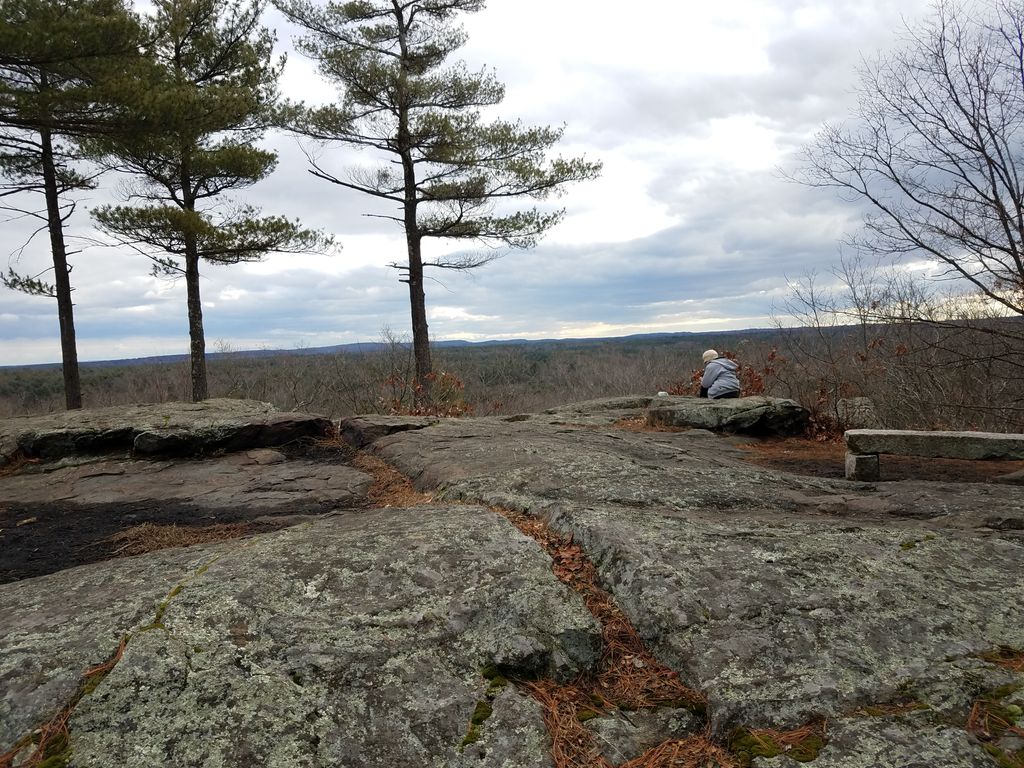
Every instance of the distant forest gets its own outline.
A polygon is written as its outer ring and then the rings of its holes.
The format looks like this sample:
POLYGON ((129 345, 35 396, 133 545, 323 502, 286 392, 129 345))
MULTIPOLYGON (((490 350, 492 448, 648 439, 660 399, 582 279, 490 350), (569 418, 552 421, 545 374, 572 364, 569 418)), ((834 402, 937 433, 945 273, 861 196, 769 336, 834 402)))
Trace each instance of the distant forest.
MULTIPOLYGON (((700 334, 658 335, 623 338, 435 347, 434 404, 425 412, 415 404, 415 367, 411 345, 404 339, 386 338, 362 351, 219 353, 209 360, 212 397, 249 398, 271 403, 280 409, 314 412, 335 418, 360 413, 431 413, 439 415, 504 415, 537 411, 581 400, 635 394, 697 394, 702 352, 710 347, 739 361, 744 394, 794 398, 812 411, 814 436, 833 437, 842 426, 837 405, 842 398, 871 397, 885 425, 892 428, 943 428, 1018 431, 1024 429, 1024 380, 1019 374, 1020 356, 1005 349, 1006 329, 1016 330, 1021 322, 1007 319, 1003 328, 993 328, 991 320, 972 328, 903 323, 822 326, 700 334)), ((190 385, 189 361, 185 359, 82 365, 83 394, 87 407, 189 399, 190 385)), ((64 408, 60 367, 33 366, 0 369, 0 417, 37 414, 64 408)))

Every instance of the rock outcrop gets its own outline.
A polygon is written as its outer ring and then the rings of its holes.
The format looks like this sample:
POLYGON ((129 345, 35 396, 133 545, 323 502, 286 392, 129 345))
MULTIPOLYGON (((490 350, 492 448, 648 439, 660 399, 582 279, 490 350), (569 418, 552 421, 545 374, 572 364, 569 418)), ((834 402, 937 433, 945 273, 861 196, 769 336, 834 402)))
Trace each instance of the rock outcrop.
POLYGON ((792 400, 758 396, 712 400, 690 397, 659 398, 657 402, 651 404, 647 412, 647 423, 652 426, 702 428, 721 432, 757 435, 796 435, 802 433, 808 425, 809 415, 807 410, 792 400))
POLYGON ((246 400, 214 399, 198 403, 172 403, 112 407, 54 413, 47 416, 8 419, 0 424, 0 466, 18 455, 31 458, 53 459, 68 455, 119 452, 148 456, 155 455, 191 456, 280 445, 296 438, 328 435, 333 428, 329 420, 311 415, 279 412, 269 404, 246 400))
POLYGON ((838 426, 841 430, 860 429, 880 429, 884 426, 873 401, 866 397, 840 398, 836 403, 836 414, 838 426))
MULTIPOLYGON (((315 514, 289 530, 89 565, 0 586, 0 754, 70 702, 69 751, 59 756, 69 766, 453 766, 550 767, 550 743, 537 701, 496 674, 569 680, 597 668, 602 632, 579 596, 557 580, 542 549, 495 511, 529 512, 582 548, 596 567, 600 582, 658 659, 708 699, 706 714, 668 707, 644 712, 593 712, 585 727, 614 765, 659 742, 699 731, 706 716, 713 741, 757 768, 797 766, 785 748, 744 749, 743 734, 828 722, 824 739, 809 756, 819 768, 981 768, 1024 758, 1024 748, 1005 726, 979 730, 978 712, 988 707, 1013 720, 1024 702, 1024 529, 1024 487, 912 482, 866 484, 779 473, 746 463, 738 440, 702 429, 637 431, 646 413, 690 405, 645 397, 613 399, 511 417, 424 420, 366 416, 344 422, 341 432, 412 479, 433 501, 425 506, 367 509, 366 476, 343 464, 320 465, 330 475, 280 501, 315 514)), ((316 472, 308 456, 261 462, 261 452, 179 463, 111 461, 0 476, 0 499, 57 498, 38 477, 87 497, 152 486, 189 469, 239 487, 238 504, 261 478, 316 472), (87 477, 94 465, 125 473, 87 477)))

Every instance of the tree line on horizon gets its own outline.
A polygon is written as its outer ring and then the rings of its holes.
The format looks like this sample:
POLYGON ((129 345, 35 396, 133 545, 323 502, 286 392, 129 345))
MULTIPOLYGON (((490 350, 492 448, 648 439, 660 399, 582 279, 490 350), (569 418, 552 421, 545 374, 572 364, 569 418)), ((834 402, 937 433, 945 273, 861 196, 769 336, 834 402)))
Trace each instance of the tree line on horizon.
MULTIPOLYGON (((332 352, 284 351, 254 355, 232 352, 210 356, 210 396, 249 399, 271 403, 281 410, 317 413, 332 419, 367 413, 444 416, 470 415, 495 416, 534 413, 575 402, 610 397, 654 395, 660 391, 696 396, 699 386, 702 352, 710 346, 737 360, 743 394, 792 398, 811 413, 810 438, 835 439, 849 426, 843 401, 864 396, 871 400, 883 426, 896 429, 960 429, 1019 432, 1024 430, 1024 409, 1019 406, 1024 386, 1011 361, 1001 359, 996 338, 984 331, 1022 325, 1024 318, 1005 318, 972 335, 918 323, 846 324, 813 323, 751 331, 491 345, 439 346, 433 352, 439 372, 428 407, 415 403, 413 349, 406 336, 390 334, 369 349, 332 352), (960 365, 965 355, 990 359, 987 364, 960 365)), ((177 401, 189 395, 188 359, 83 365, 82 388, 94 406, 177 401)), ((55 411, 61 391, 60 373, 55 366, 0 368, 0 419, 55 411)))
POLYGON ((265 179, 275 168, 276 154, 255 145, 273 127, 322 143, 374 148, 383 160, 373 172, 330 173, 310 157, 310 172, 318 179, 395 204, 397 214, 387 217, 405 229, 407 258, 394 264, 409 287, 418 395, 427 400, 433 374, 425 307, 423 268, 472 269, 490 261, 490 255, 423 260, 424 238, 448 238, 528 248, 561 219, 564 211, 529 208, 508 211, 505 200, 545 199, 568 183, 597 177, 601 164, 581 158, 548 157, 564 129, 483 120, 480 109, 501 103, 505 89, 486 68, 475 73, 449 59, 467 40, 456 18, 483 9, 481 0, 365 0, 317 4, 303 0, 275 0, 274 5, 303 32, 295 44, 342 93, 335 104, 316 108, 283 99, 277 87, 284 60, 273 56, 275 34, 260 23, 270 0, 153 0, 153 14, 138 14, 129 0, 0 0, 0 196, 4 210, 37 219, 50 244, 53 267, 33 276, 9 268, 0 278, 7 287, 57 300, 66 408, 82 408, 66 230, 78 191, 96 188, 103 173, 113 172, 129 180, 124 204, 99 206, 90 213, 97 227, 112 239, 150 259, 154 274, 185 277, 189 325, 191 398, 196 401, 209 397, 199 273, 201 263, 232 264, 258 260, 270 252, 322 252, 334 238, 282 216, 268 216, 229 195, 265 179), (41 210, 23 202, 30 193, 43 196, 41 210))

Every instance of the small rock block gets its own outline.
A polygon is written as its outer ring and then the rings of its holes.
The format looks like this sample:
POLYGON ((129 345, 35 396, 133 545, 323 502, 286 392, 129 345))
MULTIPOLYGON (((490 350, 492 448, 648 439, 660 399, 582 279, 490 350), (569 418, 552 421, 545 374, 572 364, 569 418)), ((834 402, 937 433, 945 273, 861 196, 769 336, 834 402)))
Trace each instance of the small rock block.
POLYGON ((845 463, 845 476, 847 480, 866 481, 878 481, 880 476, 878 454, 861 454, 847 453, 845 463))

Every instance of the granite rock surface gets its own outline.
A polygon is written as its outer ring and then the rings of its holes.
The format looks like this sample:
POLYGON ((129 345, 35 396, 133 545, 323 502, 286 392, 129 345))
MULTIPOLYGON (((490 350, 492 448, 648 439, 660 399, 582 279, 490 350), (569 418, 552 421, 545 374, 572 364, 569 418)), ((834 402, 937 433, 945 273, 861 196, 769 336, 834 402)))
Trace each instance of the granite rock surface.
POLYGON ((461 749, 473 710, 490 685, 480 670, 494 663, 508 670, 570 678, 596 663, 600 630, 579 599, 551 577, 549 561, 536 545, 499 517, 474 506, 352 512, 239 542, 203 546, 76 568, 25 582, 0 586, 1 745, 5 750, 77 687, 85 670, 110 658, 121 638, 128 638, 122 658, 100 684, 79 702, 70 723, 73 766, 230 765, 234 766, 547 765, 542 727, 535 703, 511 691, 493 701, 495 713, 474 758, 461 749))
MULTIPOLYGON (((540 705, 514 685, 495 687, 493 671, 570 681, 597 668, 601 631, 579 597, 555 578, 548 555, 494 511, 498 507, 530 512, 584 548, 606 588, 658 659, 707 696, 709 733, 720 745, 732 746, 738 729, 785 729, 826 721, 826 737, 813 763, 800 763, 785 754, 752 757, 757 768, 817 765, 823 768, 980 768, 997 764, 984 747, 1020 761, 1024 753, 1011 732, 981 741, 967 723, 981 701, 1014 718, 1024 701, 1024 673, 998 661, 1024 649, 1024 487, 920 482, 860 483, 781 473, 749 464, 741 440, 703 428, 641 429, 666 399, 640 396, 569 405, 543 413, 468 420, 361 416, 340 425, 345 438, 389 462, 434 498, 428 506, 366 509, 369 479, 350 467, 253 449, 192 461, 133 461, 110 457, 30 467, 0 479, 2 499, 71 495, 181 493, 188 486, 233 488, 234 504, 285 505, 332 513, 277 532, 73 568, 0 587, 0 754, 72 700, 70 766, 445 766, 552 766, 540 705), (85 673, 113 657, 123 639, 123 653, 106 675, 82 689, 85 673), (286 497, 259 497, 273 478, 286 497)), ((702 726, 681 709, 609 713, 586 722, 610 764, 619 764, 662 740, 684 737, 702 726)))
POLYGON ((581 544, 597 564, 602 580, 657 655, 680 673, 684 681, 708 695, 712 731, 724 739, 736 726, 783 729, 822 719, 843 724, 824 765, 981 765, 990 759, 964 727, 972 705, 987 693, 1024 680, 981 658, 996 647, 1024 648, 1024 610, 1016 595, 1024 594, 1024 535, 1004 521, 1024 519, 1024 495, 1019 488, 976 484, 905 482, 869 484, 782 474, 742 462, 734 442, 703 430, 640 433, 597 426, 589 415, 573 423, 563 408, 558 416, 442 422, 427 429, 398 433, 375 440, 371 448, 439 497, 481 501, 532 511, 581 544), (852 713, 908 698, 928 708, 907 726, 905 719, 852 717, 852 713), (936 763, 921 759, 944 753, 936 763))

